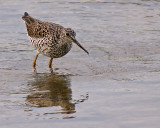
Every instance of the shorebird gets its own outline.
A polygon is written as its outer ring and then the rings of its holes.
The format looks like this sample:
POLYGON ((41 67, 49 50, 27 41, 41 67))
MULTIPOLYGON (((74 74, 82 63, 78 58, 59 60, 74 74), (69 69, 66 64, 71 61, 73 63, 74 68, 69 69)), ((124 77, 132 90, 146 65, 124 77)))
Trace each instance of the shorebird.
POLYGON ((52 62, 53 58, 57 58, 61 57, 65 55, 71 50, 72 44, 74 42, 76 44, 88 54, 90 53, 75 39, 76 33, 70 28, 64 28, 64 27, 60 25, 55 23, 42 21, 32 17, 26 12, 25 11, 24 16, 22 16, 22 18, 24 21, 25 22, 28 34, 28 35, 33 46, 37 49, 38 53, 37 53, 35 58, 33 62, 33 66, 34 70, 36 66, 36 61, 38 57, 39 54, 42 54, 46 56, 50 57, 49 65, 50 69, 52 66, 52 62))

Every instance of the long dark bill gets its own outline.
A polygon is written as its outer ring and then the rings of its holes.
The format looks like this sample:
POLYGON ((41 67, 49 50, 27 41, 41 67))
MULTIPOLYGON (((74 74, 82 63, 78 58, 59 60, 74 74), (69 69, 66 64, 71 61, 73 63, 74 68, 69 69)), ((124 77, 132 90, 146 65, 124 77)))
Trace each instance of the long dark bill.
POLYGON ((75 43, 82 49, 89 55, 89 53, 79 42, 75 39, 73 39, 74 43, 75 43))

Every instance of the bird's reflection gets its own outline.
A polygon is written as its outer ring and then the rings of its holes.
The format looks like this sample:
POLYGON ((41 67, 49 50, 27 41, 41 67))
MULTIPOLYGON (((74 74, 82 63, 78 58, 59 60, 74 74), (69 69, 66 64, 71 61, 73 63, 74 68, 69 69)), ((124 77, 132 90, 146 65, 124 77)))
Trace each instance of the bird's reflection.
POLYGON ((27 97, 26 102, 27 106, 44 107, 56 106, 60 106, 66 113, 74 113, 75 111, 75 103, 72 103, 72 91, 70 87, 70 80, 69 76, 65 75, 58 75, 51 73, 53 74, 39 74, 35 73, 33 77, 33 80, 29 82, 29 85, 31 85, 31 92, 27 97))

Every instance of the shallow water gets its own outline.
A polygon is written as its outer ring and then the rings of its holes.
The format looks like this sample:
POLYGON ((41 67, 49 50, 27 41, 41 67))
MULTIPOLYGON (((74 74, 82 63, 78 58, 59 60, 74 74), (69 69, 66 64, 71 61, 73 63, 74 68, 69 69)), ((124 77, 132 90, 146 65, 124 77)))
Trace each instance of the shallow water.
POLYGON ((37 127, 41 128, 48 127, 60 127, 79 128, 83 127, 92 128, 136 128, 159 128, 160 112, 160 97, 159 93, 160 87, 160 28, 159 24, 160 18, 160 14, 159 10, 160 4, 159 0, 83 0, 80 2, 77 0, 63 0, 59 1, 45 0, 47 1, 37 0, 34 1, 30 0, 26 1, 16 0, 12 1, 6 0, 0 0, 0 80, 0 128, 26 127, 33 128, 37 127), (77 34, 77 39, 90 53, 89 57, 78 47, 74 45, 71 51, 65 56, 58 59, 54 59, 53 64, 53 71, 48 68, 49 58, 42 55, 37 59, 37 69, 35 73, 32 68, 32 62, 36 54, 36 50, 32 46, 28 39, 26 29, 21 17, 26 10, 31 15, 42 20, 54 22, 64 26, 73 28, 77 34))

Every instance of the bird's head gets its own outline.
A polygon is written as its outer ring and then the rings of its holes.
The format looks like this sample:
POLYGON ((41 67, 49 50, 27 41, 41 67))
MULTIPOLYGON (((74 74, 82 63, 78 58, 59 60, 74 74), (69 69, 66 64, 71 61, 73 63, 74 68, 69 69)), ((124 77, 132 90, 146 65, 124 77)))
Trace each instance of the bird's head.
POLYGON ((29 25, 35 22, 35 19, 30 16, 29 15, 26 11, 23 16, 22 17, 22 18, 25 22, 28 26, 29 25))
POLYGON ((74 32, 75 31, 70 28, 66 28, 66 34, 67 38, 74 42, 76 44, 88 54, 90 53, 77 41, 75 37, 76 35, 76 33, 74 32))

